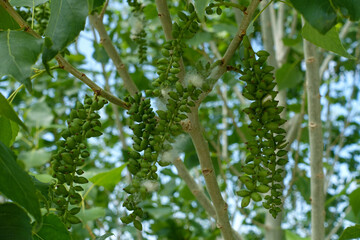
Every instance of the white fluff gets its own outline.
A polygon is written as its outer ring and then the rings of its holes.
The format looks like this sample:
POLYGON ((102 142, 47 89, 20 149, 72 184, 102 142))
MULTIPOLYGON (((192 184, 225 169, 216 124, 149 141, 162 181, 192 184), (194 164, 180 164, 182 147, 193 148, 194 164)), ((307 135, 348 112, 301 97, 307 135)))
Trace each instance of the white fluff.
POLYGON ((159 183, 157 181, 149 180, 145 180, 142 184, 146 189, 148 192, 152 192, 157 190, 159 186, 159 183))
POLYGON ((185 75, 185 81, 187 84, 191 84, 198 88, 202 87, 202 86, 204 82, 204 78, 200 75, 196 73, 189 73, 185 75))
POLYGON ((140 33, 143 29, 144 28, 143 19, 139 16, 131 16, 130 20, 129 20, 131 28, 131 33, 132 35, 136 35, 140 33))

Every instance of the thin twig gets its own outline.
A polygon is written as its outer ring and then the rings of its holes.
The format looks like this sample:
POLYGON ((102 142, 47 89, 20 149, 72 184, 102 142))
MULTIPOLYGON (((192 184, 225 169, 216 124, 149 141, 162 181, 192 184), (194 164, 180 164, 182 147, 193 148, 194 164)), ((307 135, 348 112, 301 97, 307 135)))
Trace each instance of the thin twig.
POLYGON ((235 117, 233 113, 229 107, 227 101, 223 95, 219 88, 217 90, 218 95, 222 98, 223 104, 223 105, 227 110, 228 115, 229 115, 232 120, 233 125, 242 142, 244 143, 248 141, 247 140, 244 134, 237 125, 237 123, 235 119, 235 117))
POLYGON ((103 7, 99 16, 99 17, 102 21, 104 17, 104 15, 108 6, 109 0, 106 0, 106 1, 103 7))
POLYGON ((178 174, 184 181, 200 204, 205 210, 209 215, 211 217, 215 219, 216 219, 216 212, 214 207, 208 198, 203 191, 198 185, 193 178, 189 173, 186 167, 183 162, 180 158, 176 158, 173 163, 177 169, 178 173, 178 174))
POLYGON ((343 222, 348 213, 352 210, 352 207, 350 206, 348 206, 345 211, 344 213, 344 217, 339 220, 335 227, 333 227, 329 233, 325 238, 325 240, 330 240, 333 235, 336 234, 336 233, 340 228, 341 227, 343 226, 343 222))
POLYGON ((103 46, 108 55, 112 61, 124 83, 124 86, 131 95, 135 95, 139 90, 138 89, 127 70, 127 66, 123 63, 121 59, 106 30, 102 20, 99 15, 98 16, 95 12, 94 15, 90 15, 89 18, 91 23, 95 28, 99 34, 100 38, 100 42, 103 46))
MULTIPOLYGON (((103 97, 113 103, 125 109, 129 109, 129 106, 122 100, 111 94, 100 87, 91 80, 83 73, 78 70, 74 67, 68 62, 59 54, 55 57, 58 62, 60 67, 74 76, 83 82, 87 85, 95 92, 99 95, 103 97)), ((29 26, 22 18, 6 0, 0 0, 0 4, 9 14, 19 25, 26 32, 37 38, 41 38, 42 37, 31 28, 29 26)))

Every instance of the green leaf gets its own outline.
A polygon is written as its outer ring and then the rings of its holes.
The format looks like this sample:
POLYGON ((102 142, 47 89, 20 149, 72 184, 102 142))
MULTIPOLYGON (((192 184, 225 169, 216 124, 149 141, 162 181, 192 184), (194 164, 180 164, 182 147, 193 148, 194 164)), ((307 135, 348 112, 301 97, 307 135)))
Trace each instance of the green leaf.
POLYGON ((45 198, 45 199, 50 200, 49 198, 49 194, 51 190, 50 187, 51 184, 48 182, 49 183, 39 181, 36 177, 32 176, 31 177, 35 187, 45 198))
POLYGON ((333 3, 338 10, 339 11, 340 11, 342 15, 348 18, 350 18, 351 21, 358 21, 360 18, 360 5, 358 0, 332 0, 333 3))
POLYGON ((19 29, 20 27, 17 23, 8 13, 1 5, 0 8, 0 31, 3 31, 9 29, 19 29))
POLYGON ((156 5, 151 3, 150 3, 146 5, 143 10, 145 17, 148 20, 153 19, 158 17, 158 13, 156 7, 156 5))
POLYGON ((96 240, 104 240, 109 237, 115 235, 112 233, 107 233, 101 236, 96 238, 96 240))
POLYGON ((94 48, 94 52, 92 56, 95 60, 101 63, 105 64, 109 61, 109 57, 104 48, 99 44, 94 41, 94 45, 93 43, 94 48))
POLYGON ((154 217, 154 219, 158 219, 165 218, 173 214, 173 211, 171 207, 165 206, 164 207, 148 208, 144 208, 144 210, 148 212, 148 213, 154 217))
POLYGON ((349 196, 349 201, 352 208, 353 213, 354 211, 355 216, 357 216, 359 214, 360 210, 360 206, 359 202, 360 196, 360 188, 358 188, 352 192, 349 196))
POLYGON ((124 164, 119 167, 112 170, 100 173, 94 176, 89 179, 95 185, 102 186, 109 190, 112 190, 115 186, 121 179, 122 178, 121 174, 127 164, 124 164))
POLYGON ((195 10, 201 22, 202 21, 204 20, 205 12, 205 8, 208 6, 209 0, 196 0, 198 1, 194 1, 195 5, 195 10))
POLYGON ((301 13, 306 20, 310 25, 316 29, 322 34, 324 34, 332 28, 336 23, 336 18, 337 16, 335 11, 330 4, 329 0, 290 0, 290 1, 297 11, 301 13))
POLYGON ((45 32, 45 36, 51 38, 53 45, 50 47, 45 47, 43 53, 42 59, 45 64, 54 57, 68 45, 77 37, 81 30, 83 30, 85 25, 85 21, 88 14, 88 5, 87 0, 59 0, 57 1, 51 1, 50 6, 51 12, 48 26, 45 32))
POLYGON ((53 120, 54 116, 53 116, 51 108, 47 105, 45 101, 43 100, 32 105, 28 111, 27 114, 27 119, 26 119, 29 126, 38 127, 46 127, 50 126, 53 120))
POLYGON ((331 51, 342 56, 352 59, 354 59, 354 57, 349 54, 346 50, 342 44, 340 40, 339 35, 336 30, 335 27, 330 30, 324 35, 321 34, 315 29, 307 23, 306 22, 302 30, 302 35, 305 39, 322 48, 326 50, 331 51))
POLYGON ((5 32, 0 32, 0 59, 3 61, 0 65, 0 76, 5 75, 10 75, 20 82, 25 85, 28 90, 31 91, 31 83, 30 81, 31 67, 35 64, 42 49, 43 41, 42 39, 38 39, 27 33, 22 31, 13 31, 9 30, 5 32))
POLYGON ((29 170, 30 168, 42 166, 50 160, 51 154, 43 149, 36 149, 38 150, 33 150, 26 152, 24 152, 24 151, 19 154, 18 159, 23 161, 25 165, 26 170, 29 170))
POLYGON ((286 240, 311 240, 311 239, 307 237, 308 238, 303 238, 292 232, 288 230, 285 230, 286 240))
MULTIPOLYGON (((17 123, 22 126, 26 131, 27 129, 27 128, 25 124, 20 120, 16 113, 11 106, 5 97, 0 93, 0 116, 3 116, 17 123)), ((0 65, 1 67, 1 63, 0 65)))
POLYGON ((355 216, 354 212, 352 211, 350 211, 345 217, 345 219, 354 223, 359 224, 360 224, 360 214, 359 216, 355 216))
POLYGON ((32 227, 30 223, 30 219, 25 211, 17 205, 13 203, 6 203, 0 205, 0 239, 5 240, 12 240, 16 239, 27 240, 32 240, 32 227))
POLYGON ((97 10, 101 10, 103 5, 104 5, 105 1, 106 0, 87 0, 88 3, 89 13, 93 13, 92 12, 97 10))
POLYGON ((57 240, 70 240, 71 238, 69 233, 62 221, 59 218, 59 217, 54 214, 50 214, 46 216, 44 216, 43 221, 42 227, 39 232, 37 232, 34 236, 34 240, 42 240, 46 239, 57 240))
POLYGON ((30 176, 16 163, 15 157, 13 152, 8 148, 0 141, 0 191, 10 199, 22 206, 35 218, 38 223, 40 223, 42 218, 40 211, 39 201, 36 194, 36 190, 30 176))
POLYGON ((0 141, 2 141, 5 145, 9 147, 10 146, 14 143, 16 137, 19 131, 19 125, 12 121, 7 118, 0 116, 0 133, 1 131, 0 137, 0 141))
POLYGON ((291 63, 293 64, 287 63, 283 64, 276 72, 275 75, 279 90, 288 89, 296 87, 298 83, 302 81, 303 77, 301 72, 297 66, 298 62, 291 63))
MULTIPOLYGON (((309 205, 310 203, 310 180, 307 176, 303 175, 300 175, 295 182, 295 184, 298 190, 304 199, 309 205)), ((305 131, 304 129, 303 131, 305 131)))
POLYGON ((213 39, 213 34, 208 32, 197 32, 194 37, 188 40, 187 39, 187 43, 195 47, 203 43, 208 42, 213 39))
POLYGON ((85 224, 89 221, 92 221, 105 216, 106 215, 105 208, 99 207, 93 207, 89 209, 82 209, 76 216, 80 218, 81 219, 83 224, 85 224))
POLYGON ((357 239, 360 238, 360 225, 356 224, 358 225, 350 226, 352 227, 347 227, 343 232, 340 237, 339 240, 353 239, 357 239))
POLYGON ((9 0, 9 2, 12 6, 19 7, 25 6, 27 7, 31 7, 39 5, 44 3, 48 1, 49 0, 9 0))

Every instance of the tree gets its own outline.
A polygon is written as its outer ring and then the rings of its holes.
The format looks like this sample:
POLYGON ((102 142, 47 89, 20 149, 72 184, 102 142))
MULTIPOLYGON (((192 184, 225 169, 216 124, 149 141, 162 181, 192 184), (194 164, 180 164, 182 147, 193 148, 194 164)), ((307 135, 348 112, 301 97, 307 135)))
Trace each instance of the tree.
POLYGON ((0 145, 1 239, 143 239, 298 239, 350 239, 360 237, 358 197, 360 193, 358 185, 359 152, 358 89, 359 30, 356 24, 360 17, 359 5, 354 1, 304 1, 294 0, 282 1, 250 0, 228 1, 108 1, 102 0, 36 1, 0 0, 0 74, 1 78, 0 111, 0 145))

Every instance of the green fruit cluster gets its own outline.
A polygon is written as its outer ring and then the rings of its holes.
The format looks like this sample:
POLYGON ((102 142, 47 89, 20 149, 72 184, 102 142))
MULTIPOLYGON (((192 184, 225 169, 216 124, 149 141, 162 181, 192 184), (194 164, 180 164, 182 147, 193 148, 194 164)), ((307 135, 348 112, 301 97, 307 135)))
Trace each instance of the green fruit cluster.
POLYGON ((176 39, 180 40, 181 39, 189 39, 193 37, 201 27, 199 27, 200 21, 195 11, 194 5, 191 2, 188 6, 188 14, 183 11, 179 11, 177 15, 178 15, 178 17, 179 21, 174 23, 173 25, 172 32, 172 36, 176 39))
POLYGON ((147 60, 147 44, 146 37, 147 35, 144 29, 142 29, 139 33, 135 35, 134 40, 135 42, 138 46, 138 54, 139 62, 140 64, 147 60))
POLYGON ((160 89, 165 88, 169 86, 173 85, 180 79, 176 76, 180 71, 180 59, 183 53, 183 49, 185 48, 185 44, 180 41, 182 40, 171 40, 164 43, 161 50, 162 57, 157 62, 157 72, 159 76, 156 80, 152 82, 152 86, 159 90, 154 91, 155 96, 160 96, 160 89))
POLYGON ((68 122, 68 128, 62 131, 61 135, 62 139, 57 142, 58 149, 56 153, 52 155, 51 161, 51 165, 53 173, 52 175, 57 181, 55 191, 54 190, 55 196, 53 200, 56 206, 58 213, 68 228, 70 228, 72 224, 76 224, 81 222, 79 218, 75 216, 80 210, 80 207, 72 207, 71 210, 69 205, 78 205, 82 200, 82 196, 78 193, 84 190, 81 185, 89 182, 85 177, 81 176, 84 172, 81 168, 90 154, 87 150, 86 143, 86 138, 97 137, 103 134, 99 131, 101 124, 99 120, 100 116, 96 111, 101 109, 107 102, 106 100, 96 96, 92 98, 86 95, 84 102, 84 104, 78 101, 74 109, 71 110, 68 122))
POLYGON ((33 19, 32 8, 28 7, 20 7, 22 8, 18 10, 18 12, 22 18, 26 21, 29 26, 32 26, 33 30, 35 30, 38 34, 43 35, 47 27, 50 16, 50 4, 51 3, 47 2, 46 3, 39 5, 34 8, 34 22, 33 19))
MULTIPOLYGON (((135 34, 134 39, 135 42, 138 46, 138 54, 139 62, 140 64, 147 60, 147 47, 148 49, 146 38, 147 35, 145 30, 143 28, 139 33, 135 34)), ((128 6, 132 7, 132 11, 136 17, 141 18, 143 23, 145 24, 145 21, 143 11, 143 7, 141 3, 140 3, 136 0, 127 0, 128 6)))
POLYGON ((275 99, 277 92, 272 89, 277 85, 271 72, 274 68, 265 64, 269 55, 266 51, 262 50, 255 53, 250 44, 248 37, 246 35, 243 40, 244 52, 245 58, 243 62, 244 68, 242 72, 245 73, 239 78, 247 84, 243 92, 243 96, 252 101, 249 107, 243 110, 249 117, 251 122, 249 125, 249 132, 255 138, 247 143, 247 148, 250 153, 245 161, 245 165, 241 171, 245 174, 240 177, 240 181, 246 186, 246 190, 242 190, 237 193, 243 198, 240 206, 245 207, 249 204, 251 199, 256 202, 261 201, 263 197, 259 194, 270 192, 265 198, 263 205, 272 215, 275 218, 280 211, 279 205, 282 204, 281 198, 282 194, 283 169, 278 166, 284 166, 287 162, 286 155, 288 151, 284 150, 287 144, 285 140, 285 130, 281 127, 286 121, 280 117, 280 113, 283 111, 284 107, 280 107, 275 99))
POLYGON ((143 226, 135 217, 143 217, 143 210, 138 206, 139 202, 148 196, 148 191, 144 185, 144 181, 158 179, 156 163, 162 166, 167 166, 171 162, 163 162, 158 156, 162 153, 172 149, 171 143, 174 142, 174 138, 183 132, 180 122, 188 117, 186 114, 190 112, 190 107, 195 105, 194 100, 197 100, 202 91, 192 86, 184 88, 178 81, 174 90, 168 93, 169 97, 167 104, 167 111, 160 110, 156 111, 157 116, 151 106, 149 98, 143 98, 140 92, 132 97, 128 96, 126 100, 131 106, 128 112, 133 123, 130 126, 133 132, 133 141, 132 150, 129 152, 128 167, 129 172, 133 175, 132 183, 124 188, 129 195, 124 202, 123 206, 132 213, 121 218, 122 222, 126 224, 133 222, 135 227, 141 230, 143 226))

